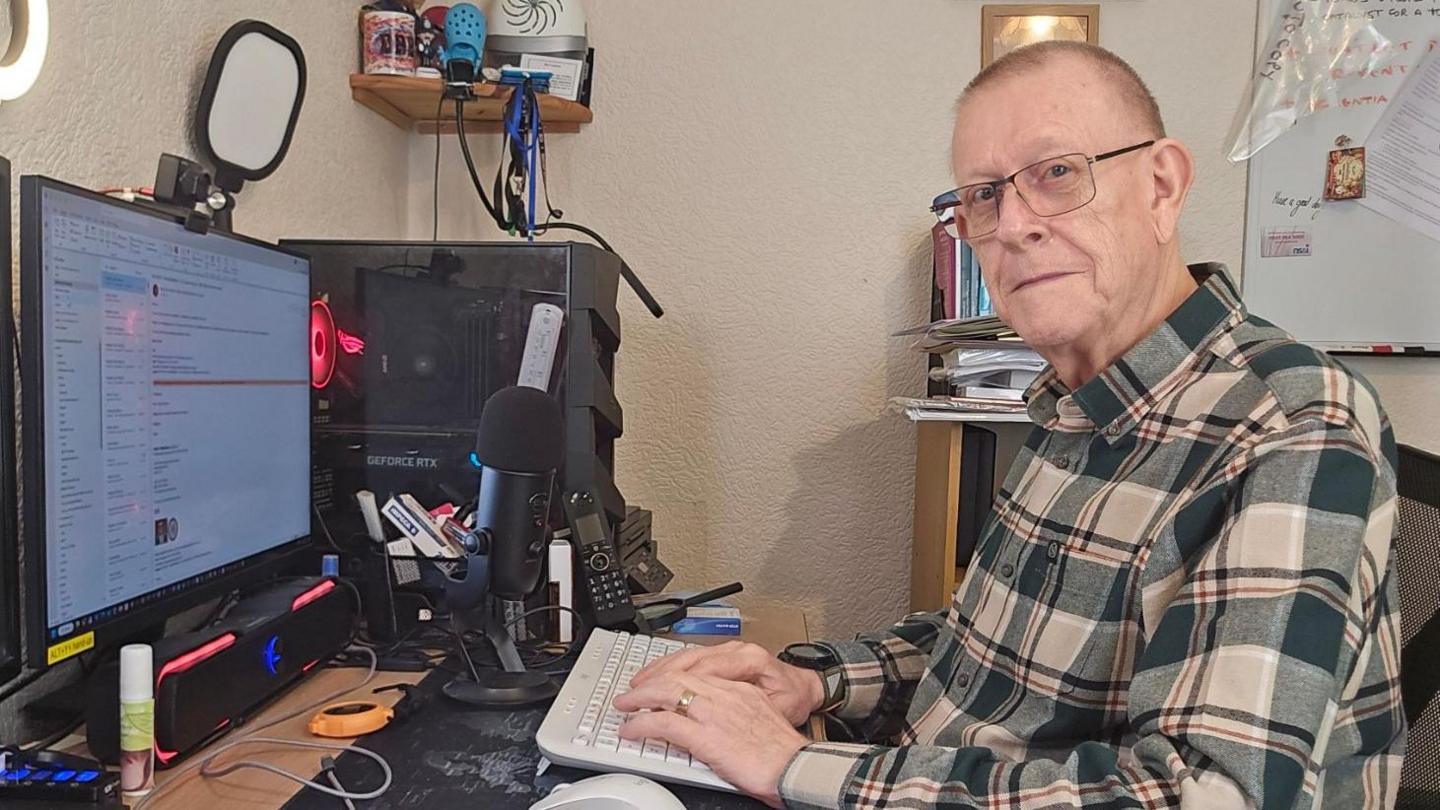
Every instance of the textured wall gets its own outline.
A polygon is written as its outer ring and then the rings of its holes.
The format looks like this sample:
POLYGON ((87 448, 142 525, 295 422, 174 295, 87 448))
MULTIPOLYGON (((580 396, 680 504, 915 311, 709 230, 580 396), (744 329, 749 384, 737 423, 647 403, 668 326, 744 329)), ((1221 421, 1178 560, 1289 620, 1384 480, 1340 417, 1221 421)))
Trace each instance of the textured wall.
MULTIPOLYGON (((921 390, 922 360, 888 333, 927 313, 929 199, 951 186, 948 164, 952 101, 978 67, 980 3, 970 0, 736 2, 589 0, 590 36, 598 57, 593 123, 577 135, 551 136, 552 200, 572 219, 595 227, 624 254, 669 312, 655 322, 629 293, 620 297, 626 329, 617 372, 628 427, 616 462, 627 498, 654 509, 663 558, 689 587, 743 580, 749 593, 802 606, 825 634, 849 632, 896 619, 908 609, 913 442, 911 425, 882 411, 887 396, 921 390)), ((1240 262, 1245 173, 1222 160, 1221 144, 1250 59, 1255 6, 1251 0, 1119 0, 1102 4, 1101 39, 1150 78, 1175 134, 1194 145, 1201 174, 1186 223, 1187 257, 1240 262)), ((488 237, 453 138, 442 139, 441 237, 488 237)), ((411 144, 411 236, 429 238, 434 140, 417 136, 411 144)), ((473 137, 486 180, 494 167, 494 136, 473 137)))
MULTIPOLYGON (((190 138, 190 116, 213 45, 230 24, 249 17, 269 22, 299 40, 307 56, 308 94, 287 159, 273 176, 242 191, 235 222, 240 230, 267 239, 294 234, 343 237, 400 237, 405 229, 406 135, 351 101, 345 77, 355 68, 354 2, 343 0, 208 2, 201 0, 102 1, 50 0, 52 36, 44 69, 35 87, 23 98, 0 104, 0 154, 10 158, 14 172, 44 174, 88 187, 152 184, 161 151, 197 157, 190 138)), ((24 693, 0 709, 0 740, 18 743, 28 734, 14 725, 14 706, 25 699, 24 693)), ((0 33, 8 42, 8 17, 0 33)), ((48 677, 35 688, 49 690, 48 677)))

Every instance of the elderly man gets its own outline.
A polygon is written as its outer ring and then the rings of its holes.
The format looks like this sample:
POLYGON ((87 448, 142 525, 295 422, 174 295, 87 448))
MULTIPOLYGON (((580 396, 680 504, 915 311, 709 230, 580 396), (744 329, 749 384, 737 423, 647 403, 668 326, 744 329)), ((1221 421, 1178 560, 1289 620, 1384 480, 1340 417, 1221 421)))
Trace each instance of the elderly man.
POLYGON ((1396 506, 1394 436, 1370 386, 1341 365, 1246 311, 1221 267, 1183 264, 1177 227, 1195 169, 1187 147, 1166 135, 1154 99, 1131 68, 1108 51, 1082 44, 1049 43, 1016 50, 977 75, 958 102, 952 153, 958 188, 939 206, 976 250, 999 314, 1051 364, 1027 393, 1033 430, 1003 486, 966 577, 948 612, 912 616, 886 631, 844 642, 795 645, 777 660, 740 643, 676 654, 643 670, 614 705, 633 714, 620 732, 628 738, 659 736, 684 747, 740 788, 776 807, 1379 807, 1394 804, 1406 732, 1400 699, 1398 607, 1390 545, 1396 506), (861 742, 809 742, 793 728, 817 710, 844 722, 861 742))

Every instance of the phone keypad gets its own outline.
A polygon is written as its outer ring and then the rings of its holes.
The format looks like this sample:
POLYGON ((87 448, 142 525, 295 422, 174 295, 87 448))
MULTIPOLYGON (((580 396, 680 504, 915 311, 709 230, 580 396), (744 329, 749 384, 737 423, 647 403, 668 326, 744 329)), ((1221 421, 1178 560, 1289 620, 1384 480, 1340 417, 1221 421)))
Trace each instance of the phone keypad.
POLYGON ((589 583, 590 594, 592 603, 597 610, 613 609, 629 601, 629 595, 624 578, 624 573, 619 568, 605 572, 593 574, 589 583))

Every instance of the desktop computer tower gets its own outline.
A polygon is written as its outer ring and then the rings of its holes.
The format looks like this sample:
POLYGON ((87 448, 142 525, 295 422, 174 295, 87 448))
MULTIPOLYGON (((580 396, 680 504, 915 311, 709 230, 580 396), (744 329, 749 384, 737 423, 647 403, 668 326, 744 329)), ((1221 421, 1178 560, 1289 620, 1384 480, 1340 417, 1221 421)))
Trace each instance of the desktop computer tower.
POLYGON ((365 530, 353 493, 368 488, 380 501, 406 491, 428 507, 443 502, 465 503, 475 497, 479 475, 470 458, 481 411, 490 394, 517 382, 533 305, 544 302, 561 308, 565 315, 549 391, 560 400, 565 414, 566 451, 558 482, 565 491, 587 489, 595 492, 615 526, 625 518, 626 504, 613 479, 614 443, 623 431, 622 411, 614 393, 614 359, 621 337, 616 298, 622 259, 598 248, 580 243, 455 243, 346 241, 287 239, 280 243, 311 257, 312 478, 314 502, 326 528, 341 544, 365 530))

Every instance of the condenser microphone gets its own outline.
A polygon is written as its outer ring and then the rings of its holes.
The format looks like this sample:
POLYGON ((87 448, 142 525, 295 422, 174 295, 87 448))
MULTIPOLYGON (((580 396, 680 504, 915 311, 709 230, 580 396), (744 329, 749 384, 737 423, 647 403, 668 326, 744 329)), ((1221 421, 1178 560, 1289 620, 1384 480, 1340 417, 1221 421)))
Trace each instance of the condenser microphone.
POLYGON ((483 408, 474 455, 481 468, 475 528, 489 536, 490 592, 504 599, 522 599, 539 587, 547 542, 546 527, 554 478, 564 452, 564 425, 561 407, 554 397, 536 388, 514 386, 502 389, 490 397, 483 408))

